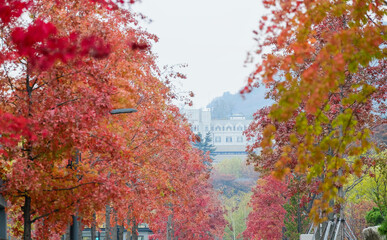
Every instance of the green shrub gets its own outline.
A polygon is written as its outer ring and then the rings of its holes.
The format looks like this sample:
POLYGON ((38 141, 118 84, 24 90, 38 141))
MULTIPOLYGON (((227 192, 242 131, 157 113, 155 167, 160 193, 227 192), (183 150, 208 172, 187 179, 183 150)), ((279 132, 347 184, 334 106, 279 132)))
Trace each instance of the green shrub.
POLYGON ((379 226, 378 230, 381 236, 387 236, 387 217, 382 223, 380 227, 379 226))
POLYGON ((379 225, 383 222, 384 218, 382 214, 381 213, 380 209, 376 207, 373 207, 373 209, 367 213, 366 217, 365 218, 367 222, 368 223, 374 225, 374 226, 379 225))

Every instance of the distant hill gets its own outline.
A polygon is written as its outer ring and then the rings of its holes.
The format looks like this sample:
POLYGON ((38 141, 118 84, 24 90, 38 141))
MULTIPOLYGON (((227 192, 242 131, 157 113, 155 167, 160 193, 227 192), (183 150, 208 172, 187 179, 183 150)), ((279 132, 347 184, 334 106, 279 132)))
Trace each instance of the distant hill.
POLYGON ((234 114, 243 114, 247 118, 251 119, 253 114, 260 108, 270 105, 272 101, 264 98, 265 96, 265 88, 254 89, 251 93, 244 95, 244 99, 239 93, 232 94, 229 92, 225 92, 222 96, 214 98, 206 107, 212 109, 212 119, 226 119, 230 116, 234 114))

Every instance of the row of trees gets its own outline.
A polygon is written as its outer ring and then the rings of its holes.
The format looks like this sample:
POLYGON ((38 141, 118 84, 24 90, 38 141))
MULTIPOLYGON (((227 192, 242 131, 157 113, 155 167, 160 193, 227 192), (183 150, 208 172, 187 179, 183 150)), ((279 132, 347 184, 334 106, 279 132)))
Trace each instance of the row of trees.
POLYGON ((247 166, 246 163, 245 158, 241 157, 232 157, 234 158, 225 159, 215 165, 213 171, 212 178, 214 187, 222 192, 221 199, 225 209, 225 220, 227 221, 227 225, 225 229, 223 238, 224 240, 233 239, 243 239, 242 233, 246 228, 246 219, 251 209, 247 206, 251 196, 251 190, 258 178, 258 174, 251 166, 247 166))
MULTIPOLYGON (((95 228, 105 221, 107 235, 110 239, 112 232, 111 227, 115 225, 128 229, 136 240, 136 228, 139 223, 149 223, 157 238, 208 239, 221 236, 224 228, 223 211, 208 181, 208 172, 200 152, 191 145, 194 138, 186 121, 179 113, 178 108, 172 105, 171 100, 177 97, 171 90, 170 79, 164 77, 156 65, 150 46, 157 38, 138 27, 133 13, 125 8, 134 1, 32 1, 4 0, 0 3, 1 41, 2 45, 0 79, 0 121, 1 137, 0 175, 4 182, 1 193, 9 203, 8 210, 12 227, 12 234, 28 239, 58 239, 75 216, 85 225, 95 228), (110 115, 112 109, 128 107, 139 109, 137 113, 122 115, 110 115)), ((168 77, 181 75, 168 72, 168 77)))
MULTIPOLYGON (((261 19, 257 37, 258 46, 256 53, 262 57, 248 80, 248 84, 241 92, 246 93, 263 83, 268 89, 267 97, 275 102, 272 106, 258 110, 246 134, 248 138, 256 138, 256 142, 248 147, 250 154, 249 162, 263 175, 253 192, 250 203, 252 210, 248 218, 247 229, 243 234, 249 239, 298 239, 298 234, 307 232, 308 216, 315 224, 329 220, 345 218, 348 193, 367 176, 376 176, 371 171, 375 163, 373 155, 385 147, 374 136, 378 129, 385 129, 386 97, 386 25, 383 21, 386 16, 386 2, 377 0, 356 1, 336 0, 305 1, 293 0, 271 0, 263 2, 270 13, 261 19), (295 234, 287 234, 291 228, 295 234), (292 227, 288 222, 298 223, 292 227)), ((383 154, 380 161, 385 168, 387 159, 383 154)), ((377 177, 386 177, 377 173, 377 177)))

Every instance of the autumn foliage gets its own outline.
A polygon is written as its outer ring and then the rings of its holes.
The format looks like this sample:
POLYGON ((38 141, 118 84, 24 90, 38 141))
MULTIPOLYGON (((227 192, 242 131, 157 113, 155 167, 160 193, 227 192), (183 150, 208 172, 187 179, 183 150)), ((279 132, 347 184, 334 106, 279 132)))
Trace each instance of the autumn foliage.
POLYGON ((267 176, 258 180, 256 188, 253 189, 253 196, 251 197, 250 206, 252 208, 252 212, 248 215, 247 224, 247 228, 243 234, 246 239, 269 239, 278 240, 282 239, 282 233, 284 225, 284 221, 286 212, 283 206, 286 202, 287 196, 287 185, 271 176, 267 176))
POLYGON ((246 134, 258 140, 247 149, 251 152, 250 161, 264 174, 272 174, 281 180, 288 176, 295 176, 310 189, 316 194, 307 200, 312 204, 309 214, 316 223, 326 219, 328 213, 333 212, 342 215, 344 196, 343 186, 348 183, 349 176, 353 174, 359 176, 365 174, 371 161, 364 155, 377 148, 371 137, 375 128, 385 124, 386 102, 386 40, 385 36, 386 26, 382 18, 386 16, 385 1, 300 1, 296 0, 282 1, 262 1, 271 13, 261 19, 259 29, 256 33, 258 46, 256 52, 261 57, 255 71, 250 75, 247 86, 240 92, 244 93, 261 84, 268 88, 267 97, 276 102, 268 108, 258 110, 246 134), (259 155, 255 154, 256 149, 262 149, 259 155), (270 48, 270 53, 262 54, 270 48))
MULTIPOLYGON (((222 210, 208 181, 208 172, 201 159, 201 154, 191 146, 193 137, 188 124, 171 101, 176 96, 156 65, 150 46, 157 38, 138 27, 133 13, 123 7, 135 1, 13 1, 2 0, 0 4, 1 33, 2 43, 0 82, 1 178, 5 181, 1 193, 8 201, 13 235, 23 235, 24 239, 57 239, 64 233, 74 214, 85 226, 98 226, 104 221, 130 229, 133 224, 148 222, 155 233, 163 233, 167 219, 172 213, 176 228, 175 235, 193 239, 197 236, 221 236, 223 225, 222 210), (116 108, 136 108, 139 112, 129 115, 110 115, 111 110, 116 108), (195 225, 186 223, 195 216, 195 225), (102 217, 107 209, 113 209, 106 217, 102 217)), ((160 235, 159 240, 166 236, 160 235)))

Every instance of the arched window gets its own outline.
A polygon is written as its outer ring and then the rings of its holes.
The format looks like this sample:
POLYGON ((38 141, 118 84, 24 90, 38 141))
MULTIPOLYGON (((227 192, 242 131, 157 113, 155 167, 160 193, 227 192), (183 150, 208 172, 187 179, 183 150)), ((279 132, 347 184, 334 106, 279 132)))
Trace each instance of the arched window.
POLYGON ((227 126, 226 129, 226 131, 232 131, 232 127, 231 126, 227 126))
POLYGON ((219 126, 216 126, 215 129, 215 131, 221 131, 223 129, 219 126))

